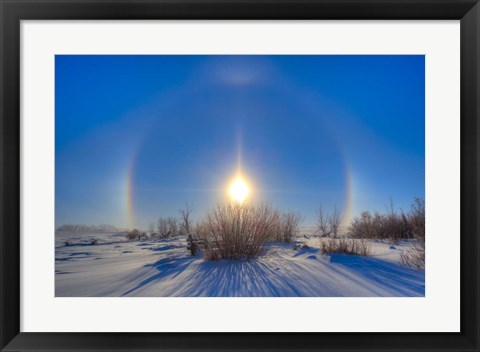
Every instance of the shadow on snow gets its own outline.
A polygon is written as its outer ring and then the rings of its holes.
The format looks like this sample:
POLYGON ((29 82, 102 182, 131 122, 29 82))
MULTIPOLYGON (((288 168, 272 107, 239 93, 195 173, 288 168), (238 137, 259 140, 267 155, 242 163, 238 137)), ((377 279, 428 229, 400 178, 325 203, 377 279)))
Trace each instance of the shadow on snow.
POLYGON ((145 266, 155 268, 158 272, 142 280, 134 287, 125 292, 124 295, 139 294, 145 289, 163 296, 221 296, 228 297, 251 296, 286 297, 301 296, 324 296, 328 297, 337 296, 425 296, 424 273, 383 260, 364 257, 345 255, 317 256, 319 250, 307 250, 294 253, 286 267, 284 260, 273 253, 269 256, 247 261, 229 261, 223 260, 212 262, 202 260, 197 257, 174 256, 166 257, 145 266), (313 268, 295 259, 302 254, 310 260, 318 264, 313 268))

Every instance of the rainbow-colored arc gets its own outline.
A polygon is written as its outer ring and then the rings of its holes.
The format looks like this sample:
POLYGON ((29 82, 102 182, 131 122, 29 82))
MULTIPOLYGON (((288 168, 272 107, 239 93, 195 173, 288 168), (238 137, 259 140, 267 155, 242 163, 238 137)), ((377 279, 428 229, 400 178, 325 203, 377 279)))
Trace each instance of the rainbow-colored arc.
POLYGON ((341 224, 340 225, 342 229, 348 228, 353 216, 353 183, 351 170, 347 167, 345 167, 345 185, 346 189, 345 191, 344 208, 342 214, 341 224))
POLYGON ((136 221, 134 201, 134 173, 136 162, 136 153, 128 164, 126 175, 125 186, 125 199, 126 219, 127 227, 132 229, 136 227, 136 221))

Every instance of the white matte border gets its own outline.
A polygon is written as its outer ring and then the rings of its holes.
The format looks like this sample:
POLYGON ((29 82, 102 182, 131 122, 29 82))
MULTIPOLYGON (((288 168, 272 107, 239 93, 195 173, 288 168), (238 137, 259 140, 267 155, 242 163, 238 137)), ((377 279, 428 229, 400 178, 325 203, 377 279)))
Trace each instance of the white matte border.
POLYGON ((21 332, 168 332, 242 331, 343 332, 460 332, 460 21, 103 21, 21 21, 21 332), (54 54, 419 54, 426 55, 426 181, 427 245, 426 298, 133 298, 54 298, 54 54))

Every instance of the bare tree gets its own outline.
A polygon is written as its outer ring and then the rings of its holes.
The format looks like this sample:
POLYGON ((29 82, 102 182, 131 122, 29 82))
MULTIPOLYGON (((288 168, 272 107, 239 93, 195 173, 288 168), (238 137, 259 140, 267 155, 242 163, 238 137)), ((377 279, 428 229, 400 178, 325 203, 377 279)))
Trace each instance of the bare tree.
POLYGON ((318 221, 317 226, 319 231, 323 237, 330 236, 331 232, 329 225, 329 220, 328 222, 329 217, 328 213, 324 213, 323 208, 321 205, 318 212, 318 221))
POLYGON ((328 217, 328 222, 330 226, 331 231, 334 235, 335 236, 337 235, 339 226, 340 226, 341 218, 339 209, 336 206, 331 216, 328 217))
POLYGON ((178 230, 179 228, 178 223, 178 219, 175 217, 168 217, 167 220, 169 232, 169 235, 166 237, 170 236, 174 236, 178 235, 178 230))
POLYGON ((155 231, 155 227, 156 227, 154 222, 153 222, 149 224, 149 228, 150 236, 154 235, 155 231))
POLYGON ((189 206, 189 204, 185 202, 185 209, 180 210, 181 217, 180 222, 180 233, 183 235, 190 235, 192 226, 190 217, 192 210, 189 206))
POLYGON ((300 230, 300 226, 303 222, 303 218, 300 214, 290 211, 281 214, 281 217, 279 223, 280 228, 276 238, 274 238, 278 241, 289 243, 293 242, 294 238, 298 235, 300 230))
POLYGON ((178 221, 177 218, 173 217, 168 217, 166 218, 160 217, 157 223, 157 226, 158 234, 161 238, 165 238, 178 235, 179 231, 178 221))
POLYGON ((165 238, 170 236, 169 226, 168 222, 166 218, 160 217, 157 223, 157 228, 158 234, 161 238, 165 238))

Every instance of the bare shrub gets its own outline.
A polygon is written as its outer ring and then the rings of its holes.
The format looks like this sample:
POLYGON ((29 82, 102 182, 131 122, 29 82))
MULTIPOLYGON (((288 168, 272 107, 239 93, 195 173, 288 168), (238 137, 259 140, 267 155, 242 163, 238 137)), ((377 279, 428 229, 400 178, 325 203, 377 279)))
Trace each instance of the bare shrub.
POLYGON ((410 223, 412 227, 413 236, 424 241, 425 237, 425 202, 423 198, 418 198, 418 197, 414 199, 414 202, 411 208, 409 219, 410 223))
POLYGON ((166 238, 178 235, 179 233, 179 229, 178 222, 177 218, 173 217, 168 217, 166 218, 160 217, 157 223, 157 226, 158 234, 160 238, 166 238))
POLYGON ((191 233, 192 226, 191 221, 191 215, 192 209, 190 208, 188 203, 186 203, 184 209, 180 210, 180 218, 179 233, 182 235, 190 235, 191 233))
POLYGON ((155 237, 157 235, 156 230, 156 226, 155 222, 151 222, 149 225, 149 232, 150 236, 155 237))
POLYGON ((369 211, 363 211, 358 217, 354 217, 351 223, 348 231, 350 236, 356 238, 374 238, 378 235, 379 229, 379 224, 382 220, 374 217, 369 211))
POLYGON ((388 240, 392 243, 396 243, 400 240, 411 239, 417 239, 425 235, 425 226, 424 203, 420 198, 416 198, 409 213, 395 210, 393 206, 393 202, 391 202, 389 211, 385 214, 381 214, 377 212, 373 214, 367 211, 363 212, 352 220, 348 230, 350 237, 388 240))
POLYGON ((279 242, 292 243, 295 237, 299 234, 300 226, 303 221, 303 219, 301 215, 297 213, 289 211, 281 214, 277 215, 279 219, 277 229, 275 229, 274 236, 272 240, 279 242))
POLYGON ((321 239, 320 247, 322 254, 328 254, 335 253, 365 256, 371 255, 371 245, 366 240, 362 239, 339 238, 335 239, 330 238, 328 239, 321 239))
POLYGON ((425 270, 425 201, 421 198, 415 198, 409 216, 409 220, 415 240, 413 243, 413 247, 405 251, 401 255, 401 261, 403 265, 415 268, 419 270, 425 270))
POLYGON ((341 221, 340 215, 341 217, 339 209, 336 207, 335 206, 333 213, 328 217, 328 221, 330 228, 330 229, 334 236, 337 236, 339 226, 341 221))
POLYGON ((176 236, 179 234, 179 230, 178 219, 175 217, 169 217, 168 216, 167 221, 169 232, 169 236, 166 237, 172 236, 176 236))
POLYGON ((250 203, 236 204, 232 202, 226 202, 218 204, 208 215, 206 223, 205 250, 205 257, 210 260, 225 259, 251 259, 257 257, 263 252, 264 246, 268 241, 275 237, 275 233, 278 229, 278 225, 280 220, 279 212, 275 210, 268 204, 256 205, 250 203))
POLYGON ((216 261, 222 259, 222 257, 218 248, 211 248, 211 249, 206 251, 205 254, 205 259, 212 261, 216 261))
POLYGON ((134 229, 128 232, 127 232, 126 236, 128 240, 132 240, 139 239, 140 237, 140 231, 138 229, 134 229))
POLYGON ((394 243, 401 239, 409 239, 413 237, 412 232, 412 228, 407 217, 403 211, 397 212, 394 207, 392 199, 390 199, 390 208, 388 214, 384 218, 383 227, 383 231, 384 237, 389 239, 390 243, 394 243))
POLYGON ((319 232, 322 237, 326 237, 330 236, 331 232, 332 232, 330 228, 329 221, 329 214, 324 212, 322 206, 320 206, 317 218, 318 218, 317 227, 319 232))
POLYGON ((205 239, 208 237, 209 231, 209 224, 206 220, 202 220, 195 223, 194 227, 193 225, 192 233, 198 237, 198 238, 205 239))
POLYGON ((169 230, 168 222, 166 218, 160 217, 157 222, 157 228, 158 236, 162 238, 168 237, 170 233, 169 230))
POLYGON ((401 263, 406 266, 418 269, 419 270, 425 270, 425 242, 419 241, 413 245, 413 247, 406 250, 401 253, 401 263))
POLYGON ((386 215, 375 214, 375 229, 374 233, 373 238, 380 239, 385 239, 393 244, 397 242, 401 239, 407 239, 411 238, 411 233, 408 221, 404 213, 398 214, 394 213, 390 213, 386 215))

